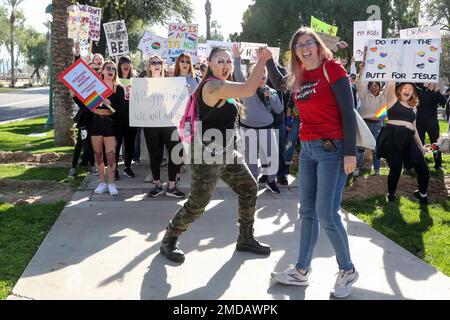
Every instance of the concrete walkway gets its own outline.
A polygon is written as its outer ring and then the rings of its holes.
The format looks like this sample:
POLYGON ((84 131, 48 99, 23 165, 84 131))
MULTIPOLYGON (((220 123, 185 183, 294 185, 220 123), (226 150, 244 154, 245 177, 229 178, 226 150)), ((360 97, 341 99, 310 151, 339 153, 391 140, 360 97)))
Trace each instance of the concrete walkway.
MULTIPOLYGON (((117 183, 120 193, 118 197, 91 194, 97 182, 95 176, 89 176, 62 213, 13 290, 13 294, 9 299, 158 299, 215 300, 219 299, 248 300, 252 299, 271 300, 294 300, 330 299, 329 291, 334 284, 337 267, 334 254, 326 236, 322 233, 312 264, 313 270, 308 288, 286 286, 270 282, 270 272, 284 270, 289 263, 294 263, 298 254, 298 240, 297 187, 295 181, 279 195, 273 195, 261 189, 254 232, 259 240, 272 246, 272 254, 268 257, 234 251, 238 231, 237 220, 237 198, 223 183, 219 185, 205 214, 190 227, 180 238, 180 247, 186 252, 186 261, 181 265, 170 262, 159 254, 159 248, 167 223, 184 201, 173 200, 163 196, 156 199, 144 198, 152 185, 142 182, 149 169, 146 165, 136 170, 137 177, 133 179, 123 178, 117 183)), ((344 212, 343 219, 348 230, 353 261, 360 274, 360 278, 354 286, 350 299, 450 299, 450 278, 403 249, 352 215, 344 212)), ((182 176, 180 188, 188 192, 189 172, 182 176)))

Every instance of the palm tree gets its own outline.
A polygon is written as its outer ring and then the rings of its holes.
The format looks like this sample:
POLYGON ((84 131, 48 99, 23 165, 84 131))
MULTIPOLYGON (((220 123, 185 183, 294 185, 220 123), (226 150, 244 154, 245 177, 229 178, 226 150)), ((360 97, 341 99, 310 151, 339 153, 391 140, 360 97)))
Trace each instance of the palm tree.
POLYGON ((58 75, 67 69, 73 62, 73 40, 68 38, 67 21, 68 16, 67 9, 72 4, 72 0, 52 0, 53 12, 53 19, 51 36, 53 44, 52 51, 54 102, 54 121, 55 143, 58 146, 68 146, 73 145, 72 130, 73 122, 71 118, 72 110, 72 100, 69 91, 58 79, 58 75))
POLYGON ((11 11, 10 18, 9 23, 10 21, 10 37, 11 59, 11 87, 14 87, 16 82, 14 76, 15 70, 14 49, 14 26, 16 19, 16 11, 18 7, 23 1, 24 0, 6 0, 6 4, 10 7, 11 11))

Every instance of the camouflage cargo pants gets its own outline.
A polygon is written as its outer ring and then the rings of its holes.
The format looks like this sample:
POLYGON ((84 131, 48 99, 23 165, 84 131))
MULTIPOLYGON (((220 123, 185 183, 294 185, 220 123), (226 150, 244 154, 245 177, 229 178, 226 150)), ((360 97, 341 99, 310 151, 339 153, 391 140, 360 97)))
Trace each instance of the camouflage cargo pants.
POLYGON ((200 217, 203 213, 211 198, 216 186, 218 180, 221 179, 239 196, 239 222, 241 226, 253 225, 256 205, 258 186, 256 181, 246 164, 222 164, 224 165, 191 164, 191 191, 188 199, 184 206, 178 210, 176 214, 170 222, 167 230, 170 236, 178 236, 183 232, 187 230, 188 226, 200 217))

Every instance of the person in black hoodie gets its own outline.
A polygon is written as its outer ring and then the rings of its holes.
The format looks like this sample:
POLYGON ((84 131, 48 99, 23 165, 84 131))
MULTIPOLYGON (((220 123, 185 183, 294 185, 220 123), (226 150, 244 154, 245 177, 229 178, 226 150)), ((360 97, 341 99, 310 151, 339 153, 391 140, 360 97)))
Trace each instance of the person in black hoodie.
MULTIPOLYGON (((419 136, 423 144, 425 144, 425 134, 428 133, 431 144, 436 143, 440 133, 437 108, 438 109, 439 105, 445 106, 446 100, 444 96, 438 91, 438 85, 425 83, 425 84, 419 83, 415 85, 418 89, 419 103, 417 110, 417 116, 416 125, 419 136)), ((435 168, 437 170, 443 171, 442 166, 442 153, 438 151, 434 154, 435 168)))

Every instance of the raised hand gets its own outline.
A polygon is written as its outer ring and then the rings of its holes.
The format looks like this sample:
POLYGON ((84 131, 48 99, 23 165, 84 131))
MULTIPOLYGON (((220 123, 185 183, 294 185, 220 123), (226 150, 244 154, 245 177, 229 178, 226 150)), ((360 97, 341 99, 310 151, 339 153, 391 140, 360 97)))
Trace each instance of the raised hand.
POLYGON ((232 51, 234 58, 240 58, 243 51, 243 50, 240 49, 237 43, 233 43, 232 46, 232 51))

